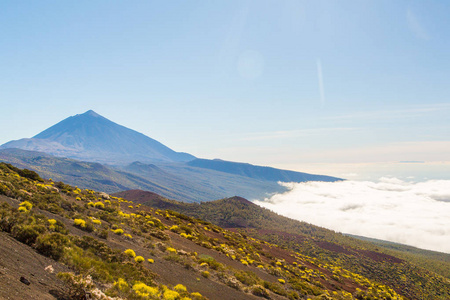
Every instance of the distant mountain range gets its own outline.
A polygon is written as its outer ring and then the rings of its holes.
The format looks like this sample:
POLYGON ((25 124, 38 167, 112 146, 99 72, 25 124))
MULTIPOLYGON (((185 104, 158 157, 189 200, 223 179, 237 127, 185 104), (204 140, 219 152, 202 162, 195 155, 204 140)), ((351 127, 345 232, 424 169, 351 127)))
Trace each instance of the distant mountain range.
POLYGON ((219 159, 210 160, 206 159, 195 159, 186 163, 187 165, 195 167, 208 169, 252 178, 262 180, 272 181, 291 182, 320 181, 330 182, 331 181, 336 181, 337 178, 328 176, 310 174, 306 173, 284 170, 268 167, 255 166, 247 163, 239 163, 221 160, 219 159))
POLYGON ((220 160, 198 159, 191 154, 176 152, 157 141, 140 133, 115 123, 90 110, 85 113, 70 117, 62 121, 31 138, 27 138, 9 142, 0 146, 0 161, 11 163, 19 167, 37 171, 45 177, 63 181, 84 188, 90 188, 111 193, 131 189, 140 189, 154 192, 171 199, 189 202, 200 202, 238 195, 250 199, 262 199, 272 194, 287 191, 277 182, 331 181, 342 180, 334 177, 290 171, 220 160))

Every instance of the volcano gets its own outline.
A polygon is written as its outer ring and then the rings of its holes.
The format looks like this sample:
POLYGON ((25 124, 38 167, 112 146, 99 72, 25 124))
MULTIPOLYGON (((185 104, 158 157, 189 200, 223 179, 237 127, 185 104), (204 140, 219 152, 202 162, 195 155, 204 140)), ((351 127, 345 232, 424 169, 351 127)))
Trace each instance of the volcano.
POLYGON ((26 138, 9 142, 2 145, 0 149, 13 148, 17 148, 25 150, 44 152, 56 156, 109 164, 127 164, 135 161, 148 162, 186 162, 196 158, 188 153, 177 152, 157 141, 143 134, 113 122, 91 110, 84 113, 69 117, 54 125, 31 138, 26 138))

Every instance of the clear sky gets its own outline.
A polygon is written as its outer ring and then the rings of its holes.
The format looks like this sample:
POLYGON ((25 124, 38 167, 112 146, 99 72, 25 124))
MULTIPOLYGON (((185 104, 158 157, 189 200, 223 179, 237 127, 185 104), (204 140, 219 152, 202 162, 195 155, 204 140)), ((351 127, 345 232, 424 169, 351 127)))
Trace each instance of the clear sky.
POLYGON ((321 165, 325 173, 330 164, 341 164, 340 172, 344 164, 389 163, 401 161, 422 161, 449 170, 450 155, 450 1, 243 1, 0 1, 0 103, 2 110, 0 121, 0 145, 10 140, 31 137, 62 119, 91 109, 111 120, 150 136, 177 151, 188 152, 199 157, 224 159, 314 172, 321 165))

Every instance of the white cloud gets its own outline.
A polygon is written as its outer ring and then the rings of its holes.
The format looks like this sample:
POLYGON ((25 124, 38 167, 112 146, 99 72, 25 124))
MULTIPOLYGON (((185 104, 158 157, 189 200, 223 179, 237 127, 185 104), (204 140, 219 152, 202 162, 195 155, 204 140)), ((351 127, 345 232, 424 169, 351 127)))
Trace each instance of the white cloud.
POLYGON ((394 178, 385 177, 376 182, 364 181, 345 181, 332 183, 320 182, 294 183, 280 183, 290 188, 288 192, 275 195, 264 201, 255 201, 255 203, 288 217, 300 220, 341 232, 359 235, 412 245, 421 248, 450 253, 450 180, 437 180, 415 183, 407 182, 394 178))

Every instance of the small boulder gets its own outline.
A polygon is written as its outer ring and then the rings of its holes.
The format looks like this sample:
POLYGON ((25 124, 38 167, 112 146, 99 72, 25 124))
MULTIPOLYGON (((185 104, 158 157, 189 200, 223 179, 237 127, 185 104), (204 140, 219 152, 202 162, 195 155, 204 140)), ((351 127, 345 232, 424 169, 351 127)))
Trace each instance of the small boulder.
POLYGON ((106 193, 104 192, 100 192, 99 194, 103 199, 110 200, 110 196, 106 193))
POLYGON ((25 278, 26 277, 21 276, 20 279, 21 282, 27 285, 30 285, 31 284, 30 281, 25 278))

